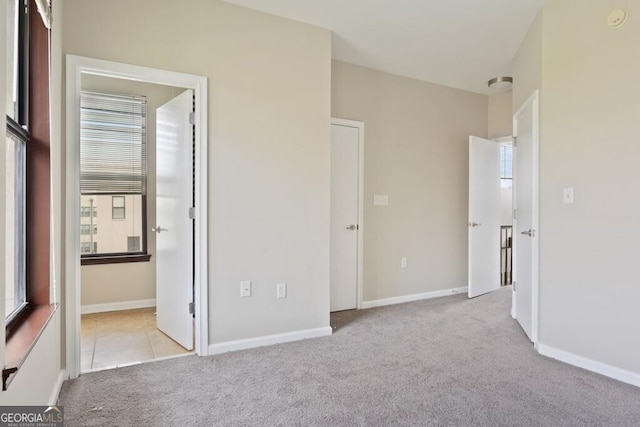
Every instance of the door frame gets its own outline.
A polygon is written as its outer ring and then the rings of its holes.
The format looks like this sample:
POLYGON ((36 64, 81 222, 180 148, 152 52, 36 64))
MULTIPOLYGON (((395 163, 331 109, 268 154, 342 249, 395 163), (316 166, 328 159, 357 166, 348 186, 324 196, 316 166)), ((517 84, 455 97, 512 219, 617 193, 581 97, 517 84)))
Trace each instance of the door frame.
POLYGON ((80 220, 80 126, 79 122, 80 110, 81 76, 87 74, 151 83, 195 90, 195 159, 197 170, 195 176, 196 213, 195 218, 195 250, 193 256, 195 267, 194 285, 195 289, 195 353, 202 356, 208 355, 208 285, 207 238, 208 232, 207 217, 208 213, 207 178, 208 94, 206 77, 175 72, 67 54, 66 59, 66 133, 65 218, 64 261, 65 279, 66 365, 69 378, 77 378, 80 373, 81 277, 79 224, 80 220))
POLYGON ((357 309, 362 309, 363 301, 363 252, 364 248, 363 244, 364 228, 364 122, 331 117, 331 125, 350 127, 358 129, 359 138, 358 149, 358 232, 357 265, 357 278, 356 291, 357 295, 356 306, 357 309))
MULTIPOLYGON (((532 324, 531 339, 536 349, 538 345, 539 323, 539 238, 540 234, 539 223, 539 157, 540 135, 539 106, 539 90, 535 90, 531 96, 521 105, 513 116, 513 134, 516 139, 518 135, 517 119, 527 107, 531 105, 532 109, 532 223, 532 229, 536 230, 536 236, 532 241, 532 276, 531 280, 532 286, 532 324)), ((514 174, 512 198, 513 196, 512 208, 517 209, 516 201, 517 187, 518 183, 516 174, 514 174)), ((512 291, 512 316, 515 320, 517 313, 516 300, 516 291, 512 291)), ((515 261, 513 264, 513 276, 515 279, 518 266, 515 261)), ((517 245, 514 245, 512 258, 516 260, 517 245)), ((514 237, 517 224, 517 213, 513 223, 514 237)), ((513 153, 514 157, 518 155, 516 142, 513 153)), ((518 285, 516 282, 516 290, 518 285)))

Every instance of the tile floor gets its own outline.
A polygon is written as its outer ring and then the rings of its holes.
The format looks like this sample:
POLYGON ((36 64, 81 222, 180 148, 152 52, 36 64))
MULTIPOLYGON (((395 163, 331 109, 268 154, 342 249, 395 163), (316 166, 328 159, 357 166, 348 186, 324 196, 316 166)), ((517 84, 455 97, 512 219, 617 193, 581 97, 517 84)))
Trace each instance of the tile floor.
POLYGON ((155 315, 155 308, 145 308, 132 310, 87 314, 81 316, 81 372, 109 368, 166 357, 190 353, 156 328, 155 315))

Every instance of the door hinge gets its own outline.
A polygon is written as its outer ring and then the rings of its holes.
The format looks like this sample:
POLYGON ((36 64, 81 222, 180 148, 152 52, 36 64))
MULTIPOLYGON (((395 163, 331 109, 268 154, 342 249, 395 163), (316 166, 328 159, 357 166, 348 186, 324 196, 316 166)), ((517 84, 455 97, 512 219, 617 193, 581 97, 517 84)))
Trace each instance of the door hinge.
POLYGON ((517 210, 515 209, 513 209, 513 218, 514 220, 517 219, 517 210))
POLYGON ((512 143, 513 147, 516 147, 517 145, 517 136, 512 136, 512 143))
POLYGON ((195 219, 196 212, 195 211, 195 207, 190 207, 189 210, 189 219, 195 219))
POLYGON ((515 293, 516 290, 516 283, 514 280, 512 283, 512 288, 515 293))
POLYGON ((195 123, 195 112, 190 112, 189 115, 189 123, 192 125, 196 124, 195 123))
POLYGON ((193 302, 190 302, 189 305, 188 310, 189 308, 189 314, 195 314, 195 306, 193 302))

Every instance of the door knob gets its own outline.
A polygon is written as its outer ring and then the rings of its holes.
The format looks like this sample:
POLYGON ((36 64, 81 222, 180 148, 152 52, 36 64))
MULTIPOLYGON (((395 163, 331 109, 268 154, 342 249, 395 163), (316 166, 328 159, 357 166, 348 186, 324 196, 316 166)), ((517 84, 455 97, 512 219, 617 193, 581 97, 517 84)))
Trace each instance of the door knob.
POLYGON ((151 229, 153 233, 154 232, 159 234, 163 231, 168 231, 168 229, 158 226, 156 227, 151 229))
POLYGON ((521 232, 522 235, 528 235, 530 237, 535 237, 535 230, 531 229, 524 231, 521 232))
POLYGON ((347 230, 349 230, 353 231, 358 229, 358 226, 353 224, 350 224, 352 225, 346 227, 347 230))
POLYGON ((471 222, 470 221, 469 226, 473 228, 474 227, 481 226, 481 223, 471 222))

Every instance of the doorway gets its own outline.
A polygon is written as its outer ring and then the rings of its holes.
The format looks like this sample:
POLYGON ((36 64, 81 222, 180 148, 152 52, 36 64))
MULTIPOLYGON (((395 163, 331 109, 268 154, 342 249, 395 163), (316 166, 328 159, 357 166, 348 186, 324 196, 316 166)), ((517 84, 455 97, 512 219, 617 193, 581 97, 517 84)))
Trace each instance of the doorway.
MULTIPOLYGON (((81 370, 81 312, 82 282, 80 232, 81 201, 80 194, 80 97, 83 77, 89 76, 109 78, 130 82, 140 82, 177 88, 182 92, 188 91, 190 108, 195 107, 193 114, 186 113, 188 126, 192 133, 187 147, 193 158, 184 174, 189 177, 190 189, 187 193, 193 196, 193 205, 186 208, 184 214, 189 220, 194 233, 189 233, 193 240, 188 246, 188 251, 193 257, 193 262, 188 265, 189 272, 183 276, 189 287, 189 303, 185 304, 183 318, 188 318, 192 326, 190 334, 192 346, 195 343, 195 353, 201 355, 208 354, 207 266, 206 262, 207 208, 206 176, 207 168, 207 146, 206 142, 207 128, 207 80, 202 77, 76 56, 67 55, 67 132, 66 151, 67 155, 66 182, 66 213, 65 262, 66 280, 67 366, 70 378, 76 378, 81 370)), ((145 324, 150 323, 151 310, 142 308, 141 321, 145 324)), ((117 205, 113 204, 111 210, 121 215, 121 208, 126 209, 126 199, 124 207, 119 199, 117 205)), ((161 229, 152 218, 147 225, 148 231, 161 229)), ((128 239, 128 244, 134 246, 138 244, 138 240, 128 239)))
POLYGON ((363 209, 364 174, 364 123, 355 121, 333 118, 331 122, 331 227, 330 238, 331 242, 330 299, 330 311, 334 312, 361 308, 362 300, 364 214, 363 209))
POLYGON ((192 128, 189 118, 193 103, 193 90, 87 74, 81 75, 80 147, 80 183, 81 197, 80 220, 81 276, 81 371, 100 370, 190 353, 193 349, 193 318, 187 311, 167 306, 167 300, 185 308, 192 299, 192 224, 187 215, 188 207, 192 206, 192 129, 187 129, 180 144, 184 149, 178 150, 173 147, 180 138, 175 133, 181 123, 192 128), (178 195, 188 200, 170 199, 171 188, 180 178, 184 181, 178 195), (175 240, 177 234, 181 250, 166 254, 167 243, 175 240), (186 104, 181 111, 168 110, 176 101, 186 104), (156 232, 158 223, 172 231, 160 234, 156 232), (183 215, 170 209, 174 206, 185 206, 183 215), (168 281, 171 289, 165 291, 168 281), (176 222, 185 225, 177 228, 176 222))
POLYGON ((513 160, 512 135, 490 140, 472 136, 469 140, 469 221, 468 225, 469 253, 468 277, 469 288, 468 293, 470 298, 490 292, 511 284, 513 263, 512 251, 513 181, 513 160))
POLYGON ((472 298, 496 290, 500 287, 500 237, 499 233, 500 229, 500 146, 497 142, 470 135, 469 142, 469 205, 468 240, 468 297, 472 298))

